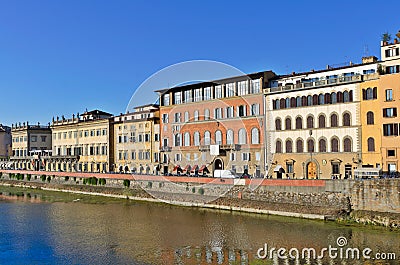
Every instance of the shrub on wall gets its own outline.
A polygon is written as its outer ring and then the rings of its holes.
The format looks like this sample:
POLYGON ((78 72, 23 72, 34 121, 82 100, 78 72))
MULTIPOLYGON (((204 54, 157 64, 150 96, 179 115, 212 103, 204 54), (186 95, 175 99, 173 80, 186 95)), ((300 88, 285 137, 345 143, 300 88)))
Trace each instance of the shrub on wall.
POLYGON ((195 193, 196 191, 195 187, 192 188, 192 193, 195 193))
POLYGON ((100 178, 99 181, 99 185, 106 185, 106 179, 102 178, 100 178))
POLYGON ((64 180, 67 181, 69 181, 69 176, 65 176, 64 180))
POLYGON ((48 176, 47 178, 47 182, 50 183, 51 179, 51 176, 48 176))
POLYGON ((152 182, 148 182, 147 185, 148 188, 152 188, 153 183, 152 182))
POLYGON ((205 192, 203 188, 199 188, 198 191, 199 194, 204 195, 204 191, 205 192))
POLYGON ((46 180, 46 176, 45 175, 41 175, 41 180, 44 182, 46 180))
POLYGON ((31 179, 31 174, 27 174, 27 180, 30 181, 31 179))

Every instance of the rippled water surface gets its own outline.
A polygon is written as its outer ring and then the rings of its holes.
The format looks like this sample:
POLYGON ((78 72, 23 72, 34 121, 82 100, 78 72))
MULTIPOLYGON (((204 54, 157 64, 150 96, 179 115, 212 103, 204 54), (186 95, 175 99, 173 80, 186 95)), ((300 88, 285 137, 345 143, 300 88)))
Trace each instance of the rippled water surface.
POLYGON ((343 237, 348 241, 346 246, 362 249, 369 247, 375 252, 398 254, 395 261, 386 261, 346 259, 333 259, 309 260, 310 264, 399 264, 400 250, 400 234, 383 228, 363 227, 353 227, 322 222, 270 216, 245 214, 178 207, 162 204, 129 202, 122 200, 2 187, 0 198, 0 264, 304 264, 307 260, 280 259, 275 255, 272 259, 256 260, 257 250, 267 243, 268 247, 292 249, 314 248, 318 251, 330 245, 337 247, 337 237, 343 237))

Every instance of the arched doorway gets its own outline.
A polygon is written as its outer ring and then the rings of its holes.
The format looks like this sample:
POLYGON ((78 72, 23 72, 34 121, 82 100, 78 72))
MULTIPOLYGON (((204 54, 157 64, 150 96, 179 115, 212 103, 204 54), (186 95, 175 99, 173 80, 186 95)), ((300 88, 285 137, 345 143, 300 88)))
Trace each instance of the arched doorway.
POLYGON ((315 162, 309 162, 307 165, 307 179, 316 179, 317 177, 317 166, 315 162))
POLYGON ((217 158, 216 160, 215 158, 214 166, 214 170, 222 170, 224 168, 223 165, 223 161, 221 159, 217 158))

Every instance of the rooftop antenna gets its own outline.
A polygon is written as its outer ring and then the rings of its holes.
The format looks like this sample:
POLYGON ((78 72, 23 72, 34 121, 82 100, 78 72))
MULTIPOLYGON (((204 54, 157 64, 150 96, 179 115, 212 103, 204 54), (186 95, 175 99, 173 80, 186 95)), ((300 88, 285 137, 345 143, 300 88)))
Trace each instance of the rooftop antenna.
POLYGON ((369 55, 369 50, 368 45, 364 45, 364 57, 368 57, 369 55))

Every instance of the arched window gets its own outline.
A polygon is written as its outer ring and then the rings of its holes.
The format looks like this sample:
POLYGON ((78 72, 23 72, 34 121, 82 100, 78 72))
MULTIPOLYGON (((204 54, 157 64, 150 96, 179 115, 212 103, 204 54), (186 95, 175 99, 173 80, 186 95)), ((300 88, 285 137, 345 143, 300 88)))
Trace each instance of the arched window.
POLYGON ((232 145, 234 142, 234 134, 233 130, 228 130, 226 136, 226 142, 228 145, 232 145))
POLYGON ((325 104, 325 98, 324 94, 319 94, 318 99, 318 104, 321 105, 325 104))
POLYGON ((296 107, 301 107, 302 105, 302 101, 300 96, 299 96, 297 97, 296 98, 296 107))
POLYGON ((194 131, 194 146, 200 146, 200 134, 197 130, 195 133, 194 131))
POLYGON ((259 130, 257 128, 253 128, 251 131, 251 143, 254 144, 258 144, 260 143, 259 134, 259 130))
POLYGON ((296 152, 299 153, 303 153, 304 148, 303 147, 303 141, 300 139, 299 138, 296 142, 296 152))
POLYGON ((281 119, 277 118, 275 121, 275 128, 277 131, 282 130, 281 119))
POLYGON ((367 141, 368 149, 369 152, 374 152, 375 150, 375 143, 374 138, 370 137, 369 137, 367 141))
POLYGON ((239 130, 238 135, 238 140, 239 144, 246 144, 247 142, 247 137, 246 130, 243 128, 239 130))
POLYGON ((368 88, 366 91, 366 100, 369 100, 374 99, 373 90, 372 88, 368 88))
POLYGON ((196 109, 196 111, 194 111, 194 120, 197 121, 199 120, 199 113, 196 109))
POLYGON ((223 144, 222 143, 222 132, 219 130, 218 129, 215 133, 215 143, 219 145, 223 144))
POLYGON ((276 142, 276 146, 275 151, 277 153, 282 153, 282 144, 281 140, 277 140, 276 142))
POLYGON ((351 152, 352 150, 351 139, 347 137, 343 140, 343 148, 344 152, 351 152))
POLYGON ((337 101, 338 103, 342 103, 343 101, 343 92, 339 91, 338 93, 337 91, 337 101))
POLYGON ((350 126, 351 124, 350 118, 350 114, 348 113, 344 113, 343 116, 343 126, 350 126))
POLYGON ((337 102, 337 95, 334 91, 331 95, 331 104, 336 104, 337 102))
POLYGON ((280 99, 280 108, 283 109, 285 108, 285 99, 280 99))
POLYGON ((292 145, 292 140, 288 139, 287 141, 286 139, 285 147, 286 153, 292 153, 292 147, 293 143, 292 145))
POLYGON ((331 152, 339 152, 339 146, 338 139, 336 138, 332 138, 331 141, 331 152))
POLYGON ((287 130, 291 130, 291 118, 287 117, 285 120, 285 129, 287 130))
POLYGON ((314 118, 312 116, 308 116, 307 119, 307 128, 314 128, 314 118))
POLYGON ((184 133, 184 146, 190 146, 190 134, 191 133, 188 132, 184 133))
POLYGON ((296 120, 296 129, 302 129, 302 118, 301 117, 297 117, 296 120))
POLYGON ((290 100, 290 106, 292 107, 296 107, 296 98, 292 97, 290 100))
POLYGON ((367 114, 367 124, 370 125, 374 124, 374 113, 372 111, 368 111, 367 114))
POLYGON ((350 98, 348 90, 347 92, 346 90, 343 94, 343 102, 350 102, 350 98))
POLYGON ((174 146, 181 146, 181 135, 182 134, 178 133, 174 135, 174 146))
POLYGON ((326 140, 324 139, 320 139, 319 142, 319 152, 326 152, 326 140))
POLYGON ((189 112, 186 111, 184 114, 184 122, 189 122, 189 112))
POLYGON ((285 108, 290 108, 290 98, 286 98, 285 101, 285 108))
POLYGON ((210 118, 210 110, 209 109, 205 109, 204 114, 204 120, 209 120, 210 118))
POLYGON ((280 109, 280 101, 279 100, 275 100, 275 107, 274 105, 275 109, 280 109))
POLYGON ((210 133, 211 132, 207 131, 204 133, 204 145, 209 145, 211 144, 210 133))
POLYGON ((333 127, 338 127, 338 118, 337 113, 336 115, 335 113, 331 115, 330 120, 330 126, 333 127))
POLYGON ((307 97, 307 106, 312 106, 312 96, 310 95, 308 96, 307 97))
POLYGON ((308 139, 307 142, 307 151, 310 152, 314 152, 314 140, 312 139, 308 139))
POLYGON ((321 128, 325 128, 326 126, 326 120, 325 116, 321 114, 318 118, 318 127, 321 128))

